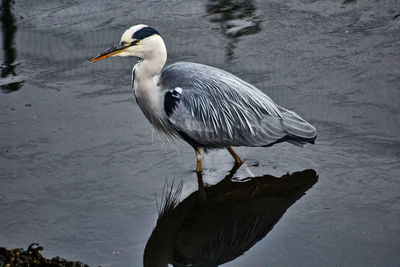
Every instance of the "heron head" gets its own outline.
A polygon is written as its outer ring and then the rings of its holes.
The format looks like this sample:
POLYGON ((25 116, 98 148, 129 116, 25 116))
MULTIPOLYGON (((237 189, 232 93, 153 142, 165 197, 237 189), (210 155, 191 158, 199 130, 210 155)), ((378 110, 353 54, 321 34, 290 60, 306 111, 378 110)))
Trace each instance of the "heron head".
POLYGON ((159 53, 166 53, 165 45, 161 37, 158 32, 154 29, 148 26, 143 24, 133 26, 125 31, 122 36, 120 42, 109 48, 104 51, 88 61, 91 63, 108 57, 115 56, 119 56, 123 57, 128 56, 135 56, 144 59, 159 55, 159 53))

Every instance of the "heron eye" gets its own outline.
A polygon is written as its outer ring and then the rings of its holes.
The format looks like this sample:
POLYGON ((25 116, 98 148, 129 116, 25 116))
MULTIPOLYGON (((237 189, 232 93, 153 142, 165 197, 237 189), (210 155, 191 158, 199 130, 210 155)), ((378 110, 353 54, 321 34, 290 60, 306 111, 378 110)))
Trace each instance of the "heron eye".
POLYGON ((127 42, 123 41, 121 41, 120 44, 122 46, 126 46, 127 44, 127 42))

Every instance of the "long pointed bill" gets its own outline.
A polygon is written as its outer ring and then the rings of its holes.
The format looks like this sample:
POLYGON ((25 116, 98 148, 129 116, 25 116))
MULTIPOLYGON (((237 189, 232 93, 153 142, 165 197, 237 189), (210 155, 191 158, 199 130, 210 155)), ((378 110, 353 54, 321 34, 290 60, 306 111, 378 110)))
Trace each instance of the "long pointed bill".
POLYGON ((89 62, 92 63, 102 59, 104 59, 108 57, 113 56, 119 53, 123 52, 124 49, 128 47, 129 46, 123 45, 120 43, 117 44, 109 48, 105 51, 102 53, 100 53, 96 56, 91 59, 89 59, 89 62))

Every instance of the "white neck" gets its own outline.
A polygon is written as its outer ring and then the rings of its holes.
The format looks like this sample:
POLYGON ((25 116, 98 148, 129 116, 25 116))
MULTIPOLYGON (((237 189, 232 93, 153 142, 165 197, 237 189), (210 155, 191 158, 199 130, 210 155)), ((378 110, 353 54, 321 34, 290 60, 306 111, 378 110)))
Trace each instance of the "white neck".
POLYGON ((138 71, 137 76, 140 79, 149 79, 159 74, 163 67, 166 61, 167 57, 167 53, 165 45, 162 38, 158 35, 154 35, 143 40, 140 45, 139 55, 143 60, 140 66, 137 70, 138 71))
POLYGON ((159 128, 158 122, 161 118, 163 113, 162 96, 160 89, 157 85, 159 73, 160 73, 167 59, 167 52, 163 40, 158 35, 157 38, 150 43, 146 44, 148 49, 142 61, 135 65, 134 70, 134 78, 133 82, 135 95, 138 103, 143 112, 152 124, 159 128))
POLYGON ((137 97, 153 98, 158 95, 157 80, 158 76, 162 69, 166 61, 167 57, 167 53, 165 45, 162 39, 159 35, 155 35, 150 37, 143 40, 143 44, 139 45, 140 49, 138 55, 143 60, 134 67, 135 71, 134 84, 135 92, 137 97))
POLYGON ((136 70, 136 78, 140 80, 147 79, 151 79, 158 75, 161 71, 166 62, 167 54, 164 46, 164 51, 160 51, 156 54, 159 54, 148 58, 144 58, 141 62, 136 70))

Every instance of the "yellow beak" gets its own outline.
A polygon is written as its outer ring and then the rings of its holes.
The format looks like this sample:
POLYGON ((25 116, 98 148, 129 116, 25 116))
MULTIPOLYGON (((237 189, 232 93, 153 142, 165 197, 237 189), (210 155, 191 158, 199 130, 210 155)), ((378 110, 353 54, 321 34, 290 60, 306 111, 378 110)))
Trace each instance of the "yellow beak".
POLYGON ((89 60, 90 63, 96 62, 96 61, 107 58, 108 57, 113 56, 122 52, 126 48, 130 46, 128 45, 124 45, 121 43, 119 43, 107 49, 103 52, 90 59, 89 60))

